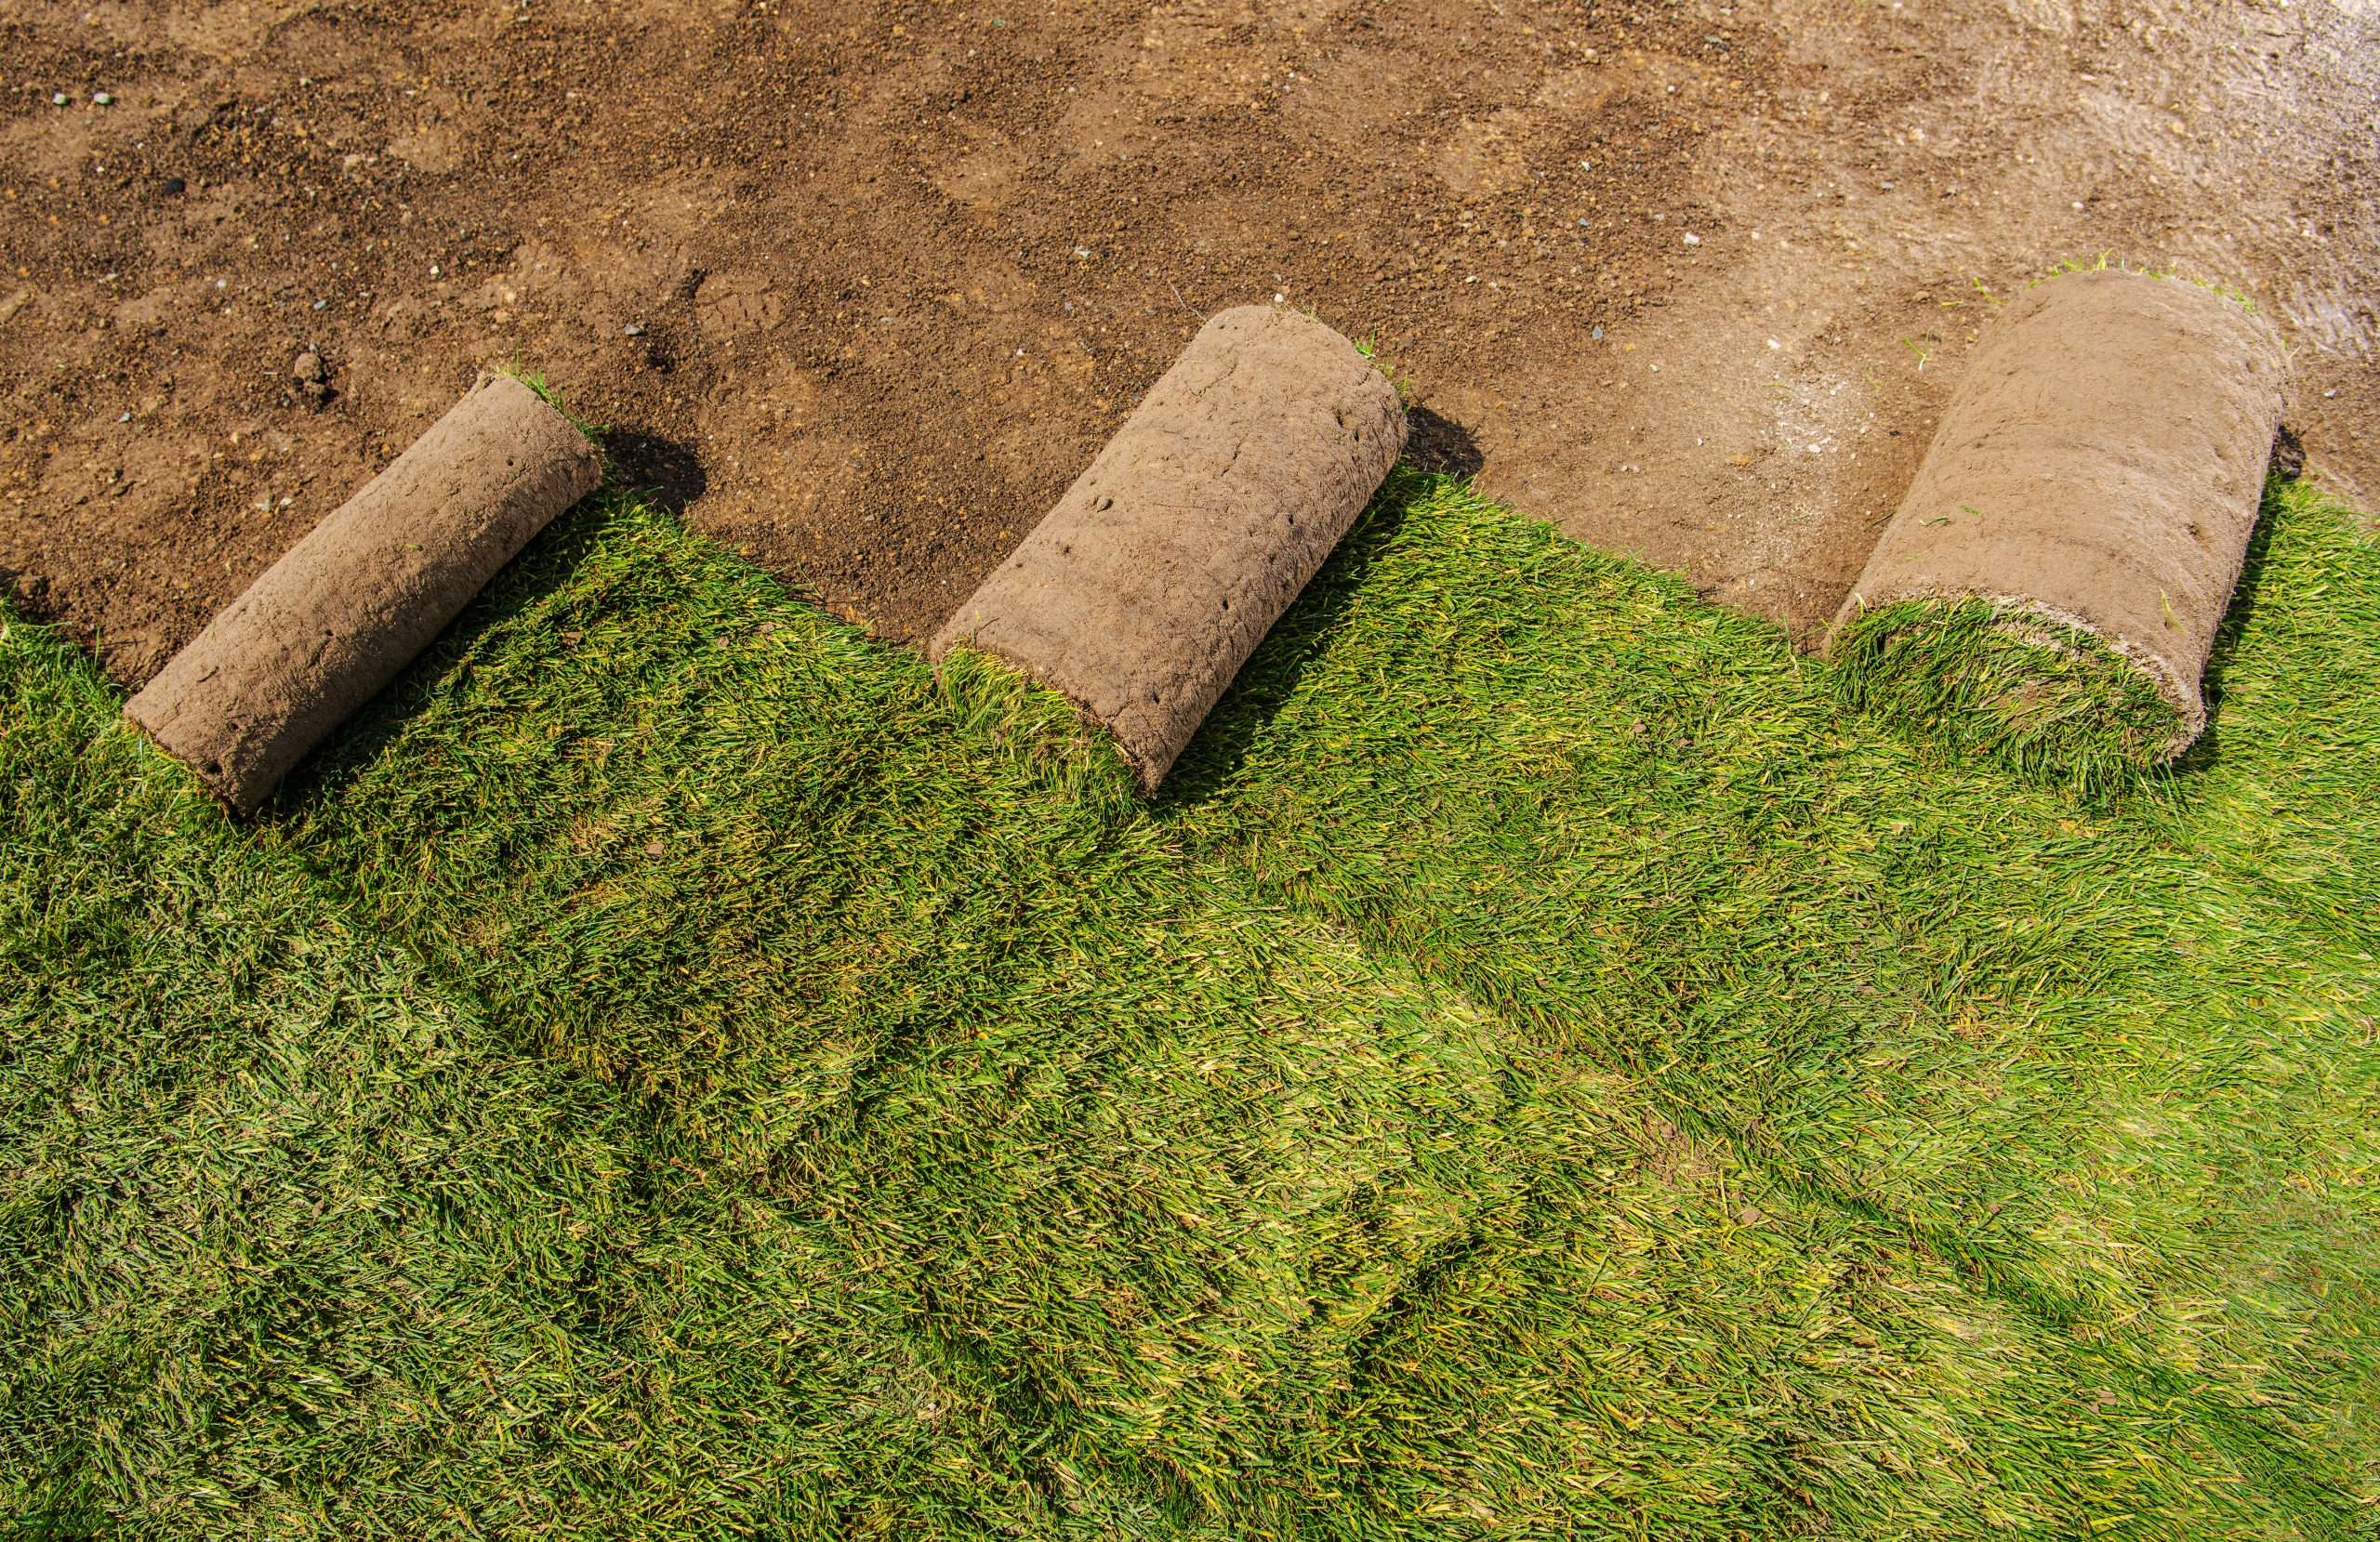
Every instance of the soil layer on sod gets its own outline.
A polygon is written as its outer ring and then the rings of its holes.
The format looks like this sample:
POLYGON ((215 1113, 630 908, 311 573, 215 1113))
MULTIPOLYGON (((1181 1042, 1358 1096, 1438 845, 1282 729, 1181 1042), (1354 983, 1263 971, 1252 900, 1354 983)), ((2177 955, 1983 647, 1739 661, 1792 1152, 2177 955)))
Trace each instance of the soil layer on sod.
POLYGON ((1064 701, 966 655, 945 667, 872 643, 656 513, 604 500, 561 522, 244 832, 119 718, 116 692, 54 634, 16 623, 0 640, 0 1496, 54 1531, 153 1536, 433 1532, 465 1513, 482 1535, 2345 1535, 2380 1496, 2380 977, 2369 874, 2380 870, 2380 553, 2357 521, 2301 489, 2274 495, 2208 678, 2213 728, 2174 773, 2089 806, 1844 710, 1831 674, 1772 630, 1435 481, 1400 473, 1241 675, 1153 807, 1064 701))
POLYGON ((2109 270, 2056 276, 2011 301, 1967 367, 1915 480, 1837 619, 1832 646, 1861 693, 1952 733, 1964 745, 2042 765, 2101 755, 2117 763, 2152 765, 2178 756, 2204 727, 2201 680, 2248 550, 2281 409, 2285 362, 2274 329, 2236 299, 2188 283, 2109 270))
POLYGON ((1407 442, 1407 418, 1392 385, 1351 342, 1313 319, 1263 307, 1240 307, 1213 317, 1050 514, 958 611, 933 641, 935 657, 961 646, 993 654, 1075 702, 1111 733, 1144 790, 1154 790, 1244 664, 1369 502, 1407 442))
POLYGON ((240 5, 222 0, 22 0, 0 21, 0 582, 135 686, 444 410, 482 367, 531 359, 619 436, 621 473, 846 616, 892 638, 927 638, 1044 514, 1213 310, 1279 297, 1378 349, 1485 489, 1598 546, 1686 571, 1704 593, 1818 638, 1908 482, 1982 320, 2050 261, 2096 254, 2241 284, 2290 336, 2306 387, 2290 417, 2312 456, 2380 499, 2380 165, 2370 153, 2380 11, 2343 0, 1854 5, 1845 0, 1285 0, 851 6, 824 0, 240 5))
POLYGON ((251 811, 328 731, 391 681, 549 521, 594 491, 602 480, 602 455, 584 432, 521 380, 495 374, 483 377, 414 445, 284 555, 126 705, 126 714, 236 811, 251 811))

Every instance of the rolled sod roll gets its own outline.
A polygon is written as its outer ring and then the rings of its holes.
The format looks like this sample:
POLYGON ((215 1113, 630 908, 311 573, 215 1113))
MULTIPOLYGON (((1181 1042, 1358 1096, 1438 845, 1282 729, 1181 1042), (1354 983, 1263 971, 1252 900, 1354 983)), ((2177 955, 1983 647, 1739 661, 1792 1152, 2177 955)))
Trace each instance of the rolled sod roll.
POLYGON ((126 705, 126 715, 236 811, 251 812, 308 751, 398 674, 549 521, 598 487, 602 455, 585 435, 521 380, 490 374, 388 468, 308 534, 223 611, 126 705))
POLYGON ((1061 692, 1110 732, 1145 793, 1154 791, 1242 666, 1355 521, 1394 464, 1405 442, 1408 424, 1394 387, 1350 342, 1323 323, 1284 310, 1250 305, 1213 316, 1046 518, 943 626, 931 646, 935 659, 962 645, 991 653, 1061 692))
POLYGON ((1955 391, 1919 472, 1833 626, 1830 644, 1855 700, 1905 713, 1953 742, 2055 772, 2155 765, 2179 755, 2204 729, 2202 676, 2244 561, 2281 412, 2284 359, 2275 329, 2242 303, 2188 282, 2107 270, 2056 277, 2021 295, 1999 315, 1955 391))

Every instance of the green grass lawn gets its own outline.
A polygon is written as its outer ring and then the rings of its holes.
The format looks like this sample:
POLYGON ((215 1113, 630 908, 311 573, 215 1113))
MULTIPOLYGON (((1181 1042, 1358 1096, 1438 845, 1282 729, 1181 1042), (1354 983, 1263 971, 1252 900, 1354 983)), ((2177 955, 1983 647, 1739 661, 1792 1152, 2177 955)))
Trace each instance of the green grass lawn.
POLYGON ((1904 734, 1769 629, 1434 480, 1402 473, 1251 666, 1153 809, 1059 703, 963 660, 941 682, 650 511, 605 499, 556 528, 251 829, 229 825, 119 719, 117 693, 52 635, 10 625, 0 654, 0 1506, 33 1536, 2349 1536, 2380 1529, 2380 544, 2309 491, 2277 492, 2213 677, 2214 729, 2175 771, 2073 791, 1904 734))

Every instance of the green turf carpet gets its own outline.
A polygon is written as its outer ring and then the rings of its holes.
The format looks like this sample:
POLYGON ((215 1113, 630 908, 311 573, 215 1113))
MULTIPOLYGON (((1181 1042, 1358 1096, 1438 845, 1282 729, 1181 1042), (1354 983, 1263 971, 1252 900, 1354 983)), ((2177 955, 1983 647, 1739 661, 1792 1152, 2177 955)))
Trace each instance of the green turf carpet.
POLYGON ((611 501, 567 520, 249 830, 229 827, 115 718, 119 698, 54 637, 12 625, 0 660, 0 1509, 53 1536, 2328 1536, 2371 1529, 2380 1482, 2380 550, 2352 517, 2299 490, 2276 494, 2212 682, 2215 727, 2179 769, 2083 798, 1907 735, 1767 629, 1435 481, 1402 474, 1250 667, 1154 810, 1059 704, 983 666, 936 679, 653 513, 611 501))

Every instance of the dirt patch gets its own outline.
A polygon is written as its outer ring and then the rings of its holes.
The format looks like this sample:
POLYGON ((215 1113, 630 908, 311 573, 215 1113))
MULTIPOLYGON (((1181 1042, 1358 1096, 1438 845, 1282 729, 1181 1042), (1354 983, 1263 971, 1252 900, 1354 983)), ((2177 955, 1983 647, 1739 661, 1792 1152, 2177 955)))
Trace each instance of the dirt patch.
POLYGON ((310 749, 398 674, 549 521, 600 485, 602 458, 580 431, 516 378, 485 376, 394 463, 298 542, 171 660, 126 705, 126 713, 236 811, 251 811, 310 749))
POLYGON ((935 654, 963 644, 1000 656, 1069 697, 1112 733, 1145 793, 1154 791, 1241 667, 1361 513, 1406 444, 1407 422, 1394 388, 1349 341, 1314 320, 1270 307, 1239 307, 1211 319, 1047 518, 957 612, 934 640, 935 654))
POLYGON ((2104 270, 2066 275, 2024 293, 2003 311, 1966 370, 1916 478, 1837 620, 1838 628, 1871 611, 1909 600, 1983 600, 2085 628, 2148 674, 2180 718, 2187 736, 2163 747, 2175 755, 2204 728, 2201 679, 2244 561, 2279 423, 2285 365, 2275 329, 2234 300, 2188 283, 2104 270))
POLYGON ((2113 253, 2244 284, 2300 348, 2304 389, 2293 413, 2319 475, 2375 491, 2373 302, 2380 180, 2369 152, 2380 22, 2369 5, 1988 0, 1964 5, 1335 0, 843 8, 809 0, 457 5, 88 0, 18 6, 0 25, 0 563, 38 614, 62 620, 138 681, 496 361, 533 362, 637 448, 630 465, 704 529, 790 575, 843 614, 904 639, 928 634, 1050 507, 1210 312, 1276 296, 1378 347, 1397 378, 1476 446, 1484 485, 1595 542, 1685 568, 1710 593, 1816 635, 1866 559, 1990 303, 2058 257, 2113 253))

